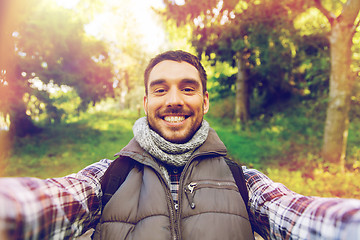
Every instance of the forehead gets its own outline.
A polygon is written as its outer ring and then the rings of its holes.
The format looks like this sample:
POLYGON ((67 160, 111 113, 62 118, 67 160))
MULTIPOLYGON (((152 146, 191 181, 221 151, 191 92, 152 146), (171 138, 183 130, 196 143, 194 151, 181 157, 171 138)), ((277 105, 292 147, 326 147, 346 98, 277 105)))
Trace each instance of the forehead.
POLYGON ((184 61, 180 62, 168 60, 166 60, 161 62, 154 66, 154 67, 151 71, 149 77, 148 85, 153 81, 160 80, 164 80, 169 82, 174 81, 186 79, 190 79, 195 80, 200 82, 200 76, 198 70, 192 65, 184 61))

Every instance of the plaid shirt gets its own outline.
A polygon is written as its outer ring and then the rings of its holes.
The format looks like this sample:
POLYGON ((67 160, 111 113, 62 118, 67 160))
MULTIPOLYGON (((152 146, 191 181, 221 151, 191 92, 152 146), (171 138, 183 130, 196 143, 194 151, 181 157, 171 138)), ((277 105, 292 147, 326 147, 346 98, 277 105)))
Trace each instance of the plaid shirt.
POLYGON ((180 178, 183 168, 184 167, 175 167, 167 166, 166 168, 168 172, 170 180, 170 189, 175 206, 176 211, 178 208, 178 198, 179 186, 180 178))
MULTIPOLYGON (((88 229, 94 227, 101 215, 101 208, 100 201, 102 194, 100 184, 103 175, 111 161, 106 159, 91 165, 77 173, 62 178, 58 178, 42 180, 34 178, 0 178, 0 238, 3 239, 7 236, 12 239, 64 239, 79 236, 88 229)), ((360 239, 360 200, 350 199, 307 197, 294 193, 281 184, 272 182, 268 177, 256 170, 243 168, 249 193, 250 218, 253 228, 265 238, 276 239, 360 239)))

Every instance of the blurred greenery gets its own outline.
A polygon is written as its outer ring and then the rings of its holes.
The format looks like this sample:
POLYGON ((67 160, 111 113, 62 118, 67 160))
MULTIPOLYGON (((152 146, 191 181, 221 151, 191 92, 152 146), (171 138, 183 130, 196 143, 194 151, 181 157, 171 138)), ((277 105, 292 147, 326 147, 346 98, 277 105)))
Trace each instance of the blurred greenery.
POLYGON ((37 135, 28 136, 24 138, 16 138, 13 147, 8 150, 11 157, 5 162, 0 163, 7 165, 3 171, 6 176, 36 176, 41 178, 63 176, 80 169, 94 162, 103 158, 107 158, 112 159, 114 154, 119 151, 128 143, 132 136, 132 126, 136 118, 134 114, 124 112, 120 113, 111 113, 97 112, 84 114, 65 123, 54 125, 48 125, 43 132, 37 135))

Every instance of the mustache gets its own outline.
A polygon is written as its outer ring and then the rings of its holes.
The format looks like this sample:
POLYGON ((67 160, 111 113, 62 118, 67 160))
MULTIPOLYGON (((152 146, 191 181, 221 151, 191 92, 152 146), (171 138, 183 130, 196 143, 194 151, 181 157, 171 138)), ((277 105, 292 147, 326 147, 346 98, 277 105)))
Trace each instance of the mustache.
POLYGON ((193 111, 191 110, 186 110, 181 107, 170 107, 172 108, 167 108, 163 110, 160 110, 158 113, 158 115, 162 116, 167 115, 184 115, 188 116, 193 114, 193 111))

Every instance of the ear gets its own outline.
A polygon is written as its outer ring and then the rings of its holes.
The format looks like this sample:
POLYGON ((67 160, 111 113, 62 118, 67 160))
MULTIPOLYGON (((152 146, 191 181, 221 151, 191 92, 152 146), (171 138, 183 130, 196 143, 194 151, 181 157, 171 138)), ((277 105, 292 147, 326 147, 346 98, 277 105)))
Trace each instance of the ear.
POLYGON ((147 104, 148 106, 147 101, 147 97, 148 96, 144 95, 143 106, 145 114, 147 115, 147 104))
POLYGON ((208 112, 209 108, 209 95, 207 91, 206 91, 204 95, 204 114, 206 114, 208 112))

